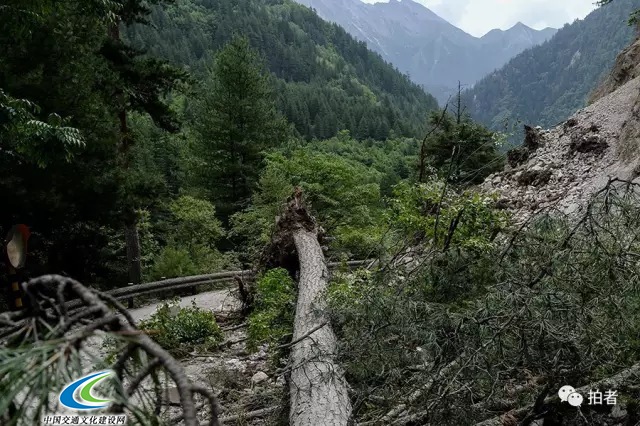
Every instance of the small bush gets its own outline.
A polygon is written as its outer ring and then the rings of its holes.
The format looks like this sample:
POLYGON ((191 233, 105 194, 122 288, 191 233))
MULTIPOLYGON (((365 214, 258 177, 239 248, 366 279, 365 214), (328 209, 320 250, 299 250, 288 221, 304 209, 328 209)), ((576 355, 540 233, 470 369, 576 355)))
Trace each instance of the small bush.
POLYGON ((157 257, 151 269, 150 274, 151 279, 155 280, 165 278, 195 275, 199 272, 189 253, 186 249, 178 249, 171 247, 165 247, 157 257))
POLYGON ((213 313, 201 309, 194 304, 188 308, 180 308, 176 300, 172 302, 161 304, 153 315, 139 324, 139 328, 148 332, 155 341, 174 355, 182 356, 193 350, 199 345, 208 348, 217 346, 223 339, 223 334, 216 321, 213 313))
POLYGON ((269 271, 258 280, 256 285, 255 308, 249 317, 248 338, 248 349, 255 351, 260 343, 276 343, 284 336, 292 333, 295 310, 295 285, 285 268, 276 268, 269 271))

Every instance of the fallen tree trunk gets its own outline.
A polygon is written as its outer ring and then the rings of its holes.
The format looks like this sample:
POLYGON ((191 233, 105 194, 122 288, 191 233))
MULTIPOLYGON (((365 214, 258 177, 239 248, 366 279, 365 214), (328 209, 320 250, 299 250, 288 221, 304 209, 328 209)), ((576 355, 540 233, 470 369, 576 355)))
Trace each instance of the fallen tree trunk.
POLYGON ((329 277, 329 273, 318 237, 319 229, 303 202, 301 191, 297 189, 295 195, 288 201, 284 214, 277 219, 278 232, 274 238, 274 246, 282 253, 291 254, 294 246, 297 254, 299 276, 298 283, 298 294, 290 359, 290 408, 289 421, 291 426, 346 426, 350 418, 352 410, 347 385, 342 371, 335 361, 337 342, 327 316, 325 296, 329 277))

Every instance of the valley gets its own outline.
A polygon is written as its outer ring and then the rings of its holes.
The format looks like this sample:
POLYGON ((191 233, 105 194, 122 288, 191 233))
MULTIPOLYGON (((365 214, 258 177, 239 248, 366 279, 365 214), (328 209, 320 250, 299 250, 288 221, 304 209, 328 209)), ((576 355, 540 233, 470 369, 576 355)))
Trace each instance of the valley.
POLYGON ((540 0, 534 4, 488 0, 361 2, 357 0, 90 0, 79 2, 5 0, 0 7, 0 236, 0 426, 122 423, 133 426, 583 426, 637 426, 640 421, 640 263, 640 63, 639 0, 605 0, 596 5, 540 0))

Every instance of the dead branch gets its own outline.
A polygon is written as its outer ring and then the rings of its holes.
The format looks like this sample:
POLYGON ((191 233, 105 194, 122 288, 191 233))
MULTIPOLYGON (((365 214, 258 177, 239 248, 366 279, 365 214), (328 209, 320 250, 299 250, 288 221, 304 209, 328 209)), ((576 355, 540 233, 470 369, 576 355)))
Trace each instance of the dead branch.
MULTIPOLYGON (((164 369, 177 388, 186 426, 198 426, 197 412, 192 395, 197 392, 207 395, 212 416, 211 426, 218 425, 217 411, 217 403, 211 392, 204 392, 189 381, 182 366, 165 350, 144 333, 140 333, 128 311, 111 295, 106 295, 87 288, 73 279, 56 275, 46 275, 31 280, 23 285, 25 295, 29 298, 32 311, 24 313, 23 317, 39 319, 32 324, 44 324, 41 334, 48 341, 58 342, 62 354, 75 348, 81 352, 85 341, 99 330, 115 334, 127 334, 130 343, 112 367, 120 381, 125 375, 127 363, 136 359, 145 359, 149 360, 132 380, 126 396, 131 397, 137 390, 142 381, 160 367, 164 369), (69 317, 65 308, 60 305, 66 304, 65 295, 70 299, 78 299, 85 307, 82 313, 69 317), (88 324, 83 321, 91 318, 88 324)), ((28 343, 29 334, 21 332, 14 336, 22 339, 23 345, 28 343)), ((12 325, 6 320, 0 328, 0 333, 4 334, 12 325)), ((123 406, 128 408, 129 404, 126 400, 113 406, 112 409, 121 410, 123 406)))

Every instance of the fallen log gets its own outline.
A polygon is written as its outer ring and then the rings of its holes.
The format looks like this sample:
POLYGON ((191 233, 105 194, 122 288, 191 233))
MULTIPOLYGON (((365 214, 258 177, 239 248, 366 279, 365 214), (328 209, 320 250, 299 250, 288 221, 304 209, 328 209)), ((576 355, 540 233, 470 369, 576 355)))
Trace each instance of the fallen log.
POLYGON ((346 426, 351 416, 352 408, 344 375, 335 359, 337 340, 329 322, 326 306, 325 296, 329 278, 329 273, 318 237, 319 228, 315 220, 309 213, 303 200, 301 191, 297 188, 295 194, 288 201, 284 212, 277 220, 277 231, 273 238, 272 249, 280 252, 274 256, 283 259, 289 259, 289 264, 284 266, 291 271, 297 270, 298 278, 298 293, 290 358, 290 407, 289 422, 291 426, 346 426), (296 260, 292 255, 293 251, 298 255, 296 260))

